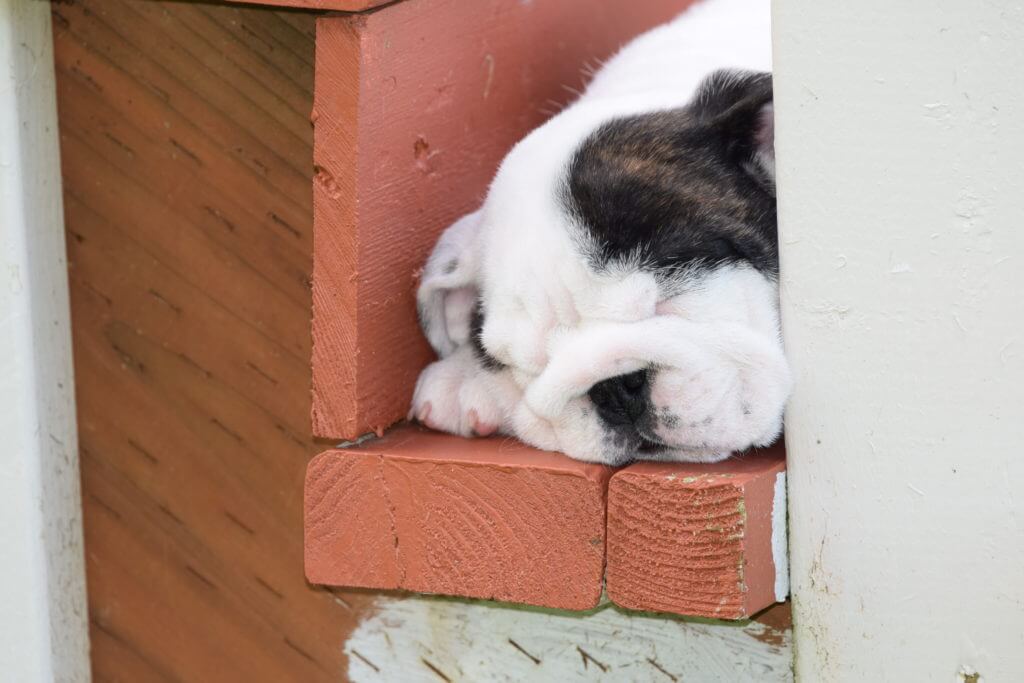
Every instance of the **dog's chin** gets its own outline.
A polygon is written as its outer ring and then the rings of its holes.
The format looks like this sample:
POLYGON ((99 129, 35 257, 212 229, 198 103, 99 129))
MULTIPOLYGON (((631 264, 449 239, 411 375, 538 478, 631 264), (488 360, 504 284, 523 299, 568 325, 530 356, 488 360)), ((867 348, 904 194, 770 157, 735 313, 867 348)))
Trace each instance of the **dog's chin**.
POLYGON ((660 456, 671 449, 666 443, 654 435, 646 433, 642 430, 638 430, 636 441, 634 448, 637 460, 652 459, 660 459, 660 456))
POLYGON ((604 459, 610 466, 621 467, 643 460, 671 460, 670 453, 671 449, 659 440, 637 431, 632 433, 625 433, 619 432, 612 436, 605 439, 607 446, 606 454, 604 459))
POLYGON ((688 463, 715 463, 726 459, 731 456, 731 452, 712 448, 695 448, 691 446, 683 446, 661 445, 660 447, 647 453, 638 459, 644 459, 656 461, 688 463))
POLYGON ((630 457, 625 458, 629 461, 651 461, 674 462, 709 463, 718 462, 731 456, 730 452, 706 446, 696 447, 689 444, 673 444, 670 440, 662 438, 656 435, 639 432, 635 444, 632 448, 630 457))
POLYGON ((657 441, 648 439, 640 436, 635 445, 617 455, 614 459, 614 466, 625 466, 636 462, 648 460, 671 460, 670 454, 671 450, 664 444, 657 441))

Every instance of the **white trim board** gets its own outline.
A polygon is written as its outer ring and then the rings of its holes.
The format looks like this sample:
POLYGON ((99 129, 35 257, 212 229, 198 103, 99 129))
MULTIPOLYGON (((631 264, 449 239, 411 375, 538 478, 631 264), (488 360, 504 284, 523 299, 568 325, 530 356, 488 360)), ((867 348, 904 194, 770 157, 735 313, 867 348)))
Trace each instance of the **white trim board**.
POLYGON ((30 0, 0 0, 0 436, 0 673, 0 679, 30 683, 52 681, 89 681, 88 640, 76 430, 52 44, 49 3, 30 0))
POLYGON ((774 0, 776 142, 780 233, 781 297, 785 343, 797 381, 786 419, 796 675, 800 681, 1024 681, 1024 440, 1024 80, 1024 6, 1019 2, 986 2, 774 0))

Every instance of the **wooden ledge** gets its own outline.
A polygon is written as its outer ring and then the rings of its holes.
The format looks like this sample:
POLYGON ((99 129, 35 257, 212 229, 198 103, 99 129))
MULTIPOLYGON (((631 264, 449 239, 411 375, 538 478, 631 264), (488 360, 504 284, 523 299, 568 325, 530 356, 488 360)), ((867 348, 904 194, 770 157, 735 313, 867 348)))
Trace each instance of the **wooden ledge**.
POLYGON ((607 591, 612 601, 625 608, 727 619, 745 618, 785 598, 789 588, 786 564, 785 452, 782 443, 770 449, 752 452, 717 464, 639 463, 616 472, 609 482, 608 501, 607 591))
POLYGON ((327 11, 360 12, 375 8, 399 0, 227 0, 231 2, 246 4, 257 4, 308 10, 315 11, 327 11))
POLYGON ((561 454, 539 451, 505 438, 469 440, 404 425, 372 443, 320 454, 309 465, 306 481, 306 574, 312 583, 447 594, 578 610, 596 607, 601 596, 605 546, 605 495, 610 468, 571 460, 561 454))
POLYGON ((788 590, 785 562, 785 466, 782 446, 713 465, 639 463, 617 471, 527 447, 509 438, 465 439, 404 425, 376 441, 320 454, 309 465, 306 481, 306 574, 311 583, 380 589, 400 589, 580 610, 597 606, 605 579, 610 600, 625 608, 727 619, 745 618, 784 598, 788 590))

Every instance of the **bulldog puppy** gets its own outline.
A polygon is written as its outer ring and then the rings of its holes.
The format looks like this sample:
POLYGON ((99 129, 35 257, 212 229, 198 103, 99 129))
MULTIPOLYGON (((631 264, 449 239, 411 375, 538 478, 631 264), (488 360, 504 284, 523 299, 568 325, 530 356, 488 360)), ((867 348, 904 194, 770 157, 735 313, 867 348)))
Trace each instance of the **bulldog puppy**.
POLYGON ((560 451, 582 460, 619 465, 638 459, 714 462, 752 446, 767 445, 778 437, 791 380, 780 337, 770 42, 770 0, 705 0, 669 23, 635 39, 602 67, 579 99, 517 144, 502 162, 481 209, 458 220, 442 235, 425 267, 417 297, 422 329, 441 359, 426 368, 418 380, 410 416, 431 427, 463 436, 505 433, 540 448, 560 451))

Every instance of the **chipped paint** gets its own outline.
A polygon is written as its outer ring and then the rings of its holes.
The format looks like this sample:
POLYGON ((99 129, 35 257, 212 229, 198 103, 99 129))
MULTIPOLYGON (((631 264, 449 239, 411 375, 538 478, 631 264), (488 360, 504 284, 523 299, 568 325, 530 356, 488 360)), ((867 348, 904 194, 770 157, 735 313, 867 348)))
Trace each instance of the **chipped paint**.
POLYGON ((757 622, 717 622, 706 619, 687 619, 628 612, 607 604, 590 612, 573 613, 474 601, 414 596, 403 599, 380 597, 372 614, 358 626, 343 647, 349 658, 348 678, 355 683, 388 680, 431 683, 439 681, 493 681, 548 680, 569 683, 573 681, 757 681, 761 683, 792 682, 790 632, 757 622))
POLYGON ((984 679, 979 672, 977 672, 974 668, 967 665, 962 665, 957 675, 957 679, 958 683, 984 683, 984 679))

